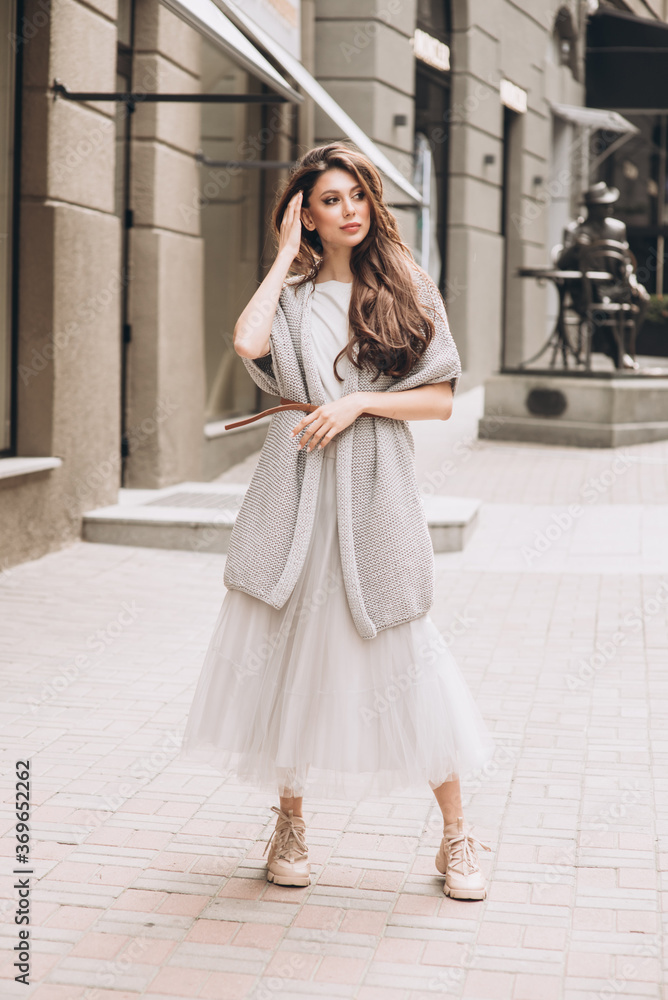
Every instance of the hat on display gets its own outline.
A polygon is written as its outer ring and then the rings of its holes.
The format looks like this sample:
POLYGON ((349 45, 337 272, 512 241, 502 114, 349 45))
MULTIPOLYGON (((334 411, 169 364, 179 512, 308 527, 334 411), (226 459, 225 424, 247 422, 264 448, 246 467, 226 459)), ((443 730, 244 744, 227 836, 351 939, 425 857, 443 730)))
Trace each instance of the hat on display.
POLYGON ((621 195, 617 188, 609 188, 603 180, 592 185, 584 194, 584 200, 587 205, 592 204, 609 204, 617 201, 621 195))

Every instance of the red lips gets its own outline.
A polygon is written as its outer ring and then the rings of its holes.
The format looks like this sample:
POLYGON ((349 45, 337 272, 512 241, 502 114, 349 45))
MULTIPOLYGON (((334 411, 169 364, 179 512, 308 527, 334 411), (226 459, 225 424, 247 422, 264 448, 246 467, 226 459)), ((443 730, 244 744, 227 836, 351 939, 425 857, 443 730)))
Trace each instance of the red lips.
POLYGON ((358 223, 355 224, 349 224, 345 226, 340 227, 342 230, 347 231, 351 231, 359 229, 362 225, 358 223))

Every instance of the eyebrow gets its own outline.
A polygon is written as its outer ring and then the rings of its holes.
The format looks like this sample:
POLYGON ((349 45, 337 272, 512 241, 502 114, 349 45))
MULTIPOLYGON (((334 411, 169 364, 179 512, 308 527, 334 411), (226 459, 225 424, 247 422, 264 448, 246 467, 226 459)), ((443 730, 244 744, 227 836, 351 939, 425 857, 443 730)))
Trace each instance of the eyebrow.
MULTIPOLYGON (((326 191, 321 193, 321 197, 331 194, 340 194, 340 191, 337 189, 329 189, 326 191)), ((349 190, 354 191, 358 189, 362 190, 361 184, 358 184, 349 190)))

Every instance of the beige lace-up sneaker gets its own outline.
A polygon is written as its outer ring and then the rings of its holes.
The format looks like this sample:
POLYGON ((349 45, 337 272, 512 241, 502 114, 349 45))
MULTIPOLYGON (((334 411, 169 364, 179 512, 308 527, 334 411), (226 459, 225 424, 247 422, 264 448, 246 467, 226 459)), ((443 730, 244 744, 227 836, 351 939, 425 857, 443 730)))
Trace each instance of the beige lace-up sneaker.
POLYGON ((308 851, 305 841, 305 823, 302 817, 293 817, 292 809, 287 814, 278 807, 272 805, 272 809, 278 816, 275 829, 265 848, 265 855, 271 844, 267 861, 267 880, 283 886, 308 886, 310 882, 310 865, 308 859, 308 851))
POLYGON ((487 892, 484 877, 480 869, 474 843, 489 852, 492 848, 471 835, 470 827, 464 823, 463 817, 458 817, 457 821, 444 825, 444 835, 436 859, 436 869, 445 876, 444 893, 454 899, 467 900, 485 900, 487 892))

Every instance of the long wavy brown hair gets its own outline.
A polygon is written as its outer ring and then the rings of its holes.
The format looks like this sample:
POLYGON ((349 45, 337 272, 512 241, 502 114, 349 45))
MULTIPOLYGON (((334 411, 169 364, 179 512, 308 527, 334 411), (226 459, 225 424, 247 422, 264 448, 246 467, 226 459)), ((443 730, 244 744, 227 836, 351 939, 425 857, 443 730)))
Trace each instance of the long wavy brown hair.
MULTIPOLYGON (((308 207, 311 193, 318 179, 329 169, 340 168, 350 173, 363 190, 370 203, 370 226, 366 238, 352 250, 350 264, 353 275, 349 313, 350 338, 347 347, 338 354, 334 362, 334 374, 339 381, 344 381, 335 368, 345 354, 358 369, 368 366, 376 369, 373 382, 382 374, 398 377, 408 374, 436 334, 433 319, 421 306, 410 273, 410 268, 419 269, 409 248, 400 237, 396 220, 384 202, 382 180, 376 168, 365 155, 339 141, 309 150, 296 164, 274 208, 272 221, 277 242, 283 215, 290 200, 299 190, 303 191, 302 207, 308 207), (353 354, 355 342, 359 345, 356 361, 353 354)), ((310 231, 303 224, 300 248, 290 270, 303 278, 299 285, 315 278, 323 262, 323 246, 316 231, 310 231)))

